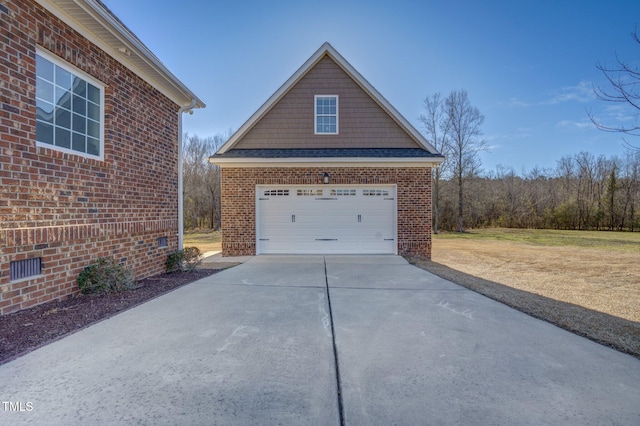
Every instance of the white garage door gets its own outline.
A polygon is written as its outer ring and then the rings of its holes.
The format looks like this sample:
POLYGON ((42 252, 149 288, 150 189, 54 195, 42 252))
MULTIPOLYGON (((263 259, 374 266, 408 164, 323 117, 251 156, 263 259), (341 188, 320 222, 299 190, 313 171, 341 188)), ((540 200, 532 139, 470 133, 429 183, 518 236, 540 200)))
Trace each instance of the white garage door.
POLYGON ((396 233, 396 186, 379 185, 375 186, 344 186, 325 185, 321 186, 256 186, 256 214, 257 254, 289 254, 296 253, 331 254, 393 254, 397 254, 396 233))

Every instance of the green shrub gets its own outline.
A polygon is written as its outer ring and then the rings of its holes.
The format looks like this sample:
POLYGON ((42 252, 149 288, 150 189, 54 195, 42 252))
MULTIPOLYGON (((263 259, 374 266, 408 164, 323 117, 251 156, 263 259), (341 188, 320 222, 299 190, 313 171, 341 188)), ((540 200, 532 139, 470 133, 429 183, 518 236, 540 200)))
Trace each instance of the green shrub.
POLYGON ((105 293, 121 291, 131 288, 134 282, 133 272, 128 268, 118 263, 112 258, 100 257, 97 261, 86 268, 81 272, 77 279, 78 286, 83 294, 105 293))
POLYGON ((166 262, 166 271, 169 272, 182 271, 182 264, 184 256, 183 250, 179 250, 168 254, 166 262))
POLYGON ((196 269, 197 266, 201 263, 202 259, 201 251, 196 247, 187 247, 181 250, 174 252, 168 255, 166 263, 166 268, 167 272, 182 271, 190 272, 196 269))

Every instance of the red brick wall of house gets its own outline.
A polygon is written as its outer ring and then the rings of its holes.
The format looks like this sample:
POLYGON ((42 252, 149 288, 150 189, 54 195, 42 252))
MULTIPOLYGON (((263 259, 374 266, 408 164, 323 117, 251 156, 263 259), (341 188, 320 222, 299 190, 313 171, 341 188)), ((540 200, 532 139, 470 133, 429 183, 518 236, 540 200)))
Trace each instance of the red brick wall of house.
POLYGON ((306 168, 226 168, 222 168, 222 240, 223 256, 256 255, 256 240, 255 185, 321 185, 324 172, 330 173, 332 184, 341 185, 397 184, 398 254, 431 258, 431 168, 398 168, 348 167, 306 168))
POLYGON ((162 273, 168 253, 177 249, 177 158, 178 106, 117 61, 31 0, 7 0, 0 4, 0 315, 77 293, 76 278, 83 268, 100 256, 113 257, 133 269, 137 278, 162 273), (104 161, 97 160, 36 146, 35 69, 36 46, 43 48, 105 84, 104 161), (34 257, 42 257, 42 275, 21 281, 10 282, 10 262, 34 257), (168 237, 168 248, 158 248, 158 237, 168 237))

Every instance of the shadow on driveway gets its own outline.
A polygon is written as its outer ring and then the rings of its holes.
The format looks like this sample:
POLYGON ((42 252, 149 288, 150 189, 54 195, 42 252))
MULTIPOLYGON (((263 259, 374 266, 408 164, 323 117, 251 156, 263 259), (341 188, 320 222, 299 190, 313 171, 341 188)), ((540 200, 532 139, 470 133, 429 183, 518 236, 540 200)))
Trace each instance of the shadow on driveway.
POLYGON ((577 305, 549 298, 470 275, 436 262, 408 258, 409 262, 444 279, 448 280, 512 307, 534 317, 551 323, 564 329, 588 338, 596 342, 636 357, 640 359, 640 323, 593 310, 577 305))

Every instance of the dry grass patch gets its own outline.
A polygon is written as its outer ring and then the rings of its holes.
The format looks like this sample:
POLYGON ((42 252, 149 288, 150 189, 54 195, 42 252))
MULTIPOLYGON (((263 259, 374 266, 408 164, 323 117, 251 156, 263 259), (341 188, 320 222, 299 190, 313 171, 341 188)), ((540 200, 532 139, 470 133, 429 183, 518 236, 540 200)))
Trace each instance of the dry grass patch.
POLYGON ((518 230, 497 230, 493 229, 464 234, 441 234, 434 237, 432 262, 414 261, 417 265, 460 284, 533 315, 628 353, 640 356, 640 246, 640 234, 599 232, 518 230))
POLYGON ((561 247, 539 246, 524 243, 484 240, 480 241, 474 240, 443 239, 435 241, 433 261, 475 276, 554 299, 578 305, 640 323, 640 253, 607 252, 602 250, 577 247, 561 247))
POLYGON ((221 240, 221 236, 220 231, 204 230, 196 230, 194 231, 187 231, 184 235, 184 247, 198 247, 203 254, 210 251, 222 251, 221 240))

